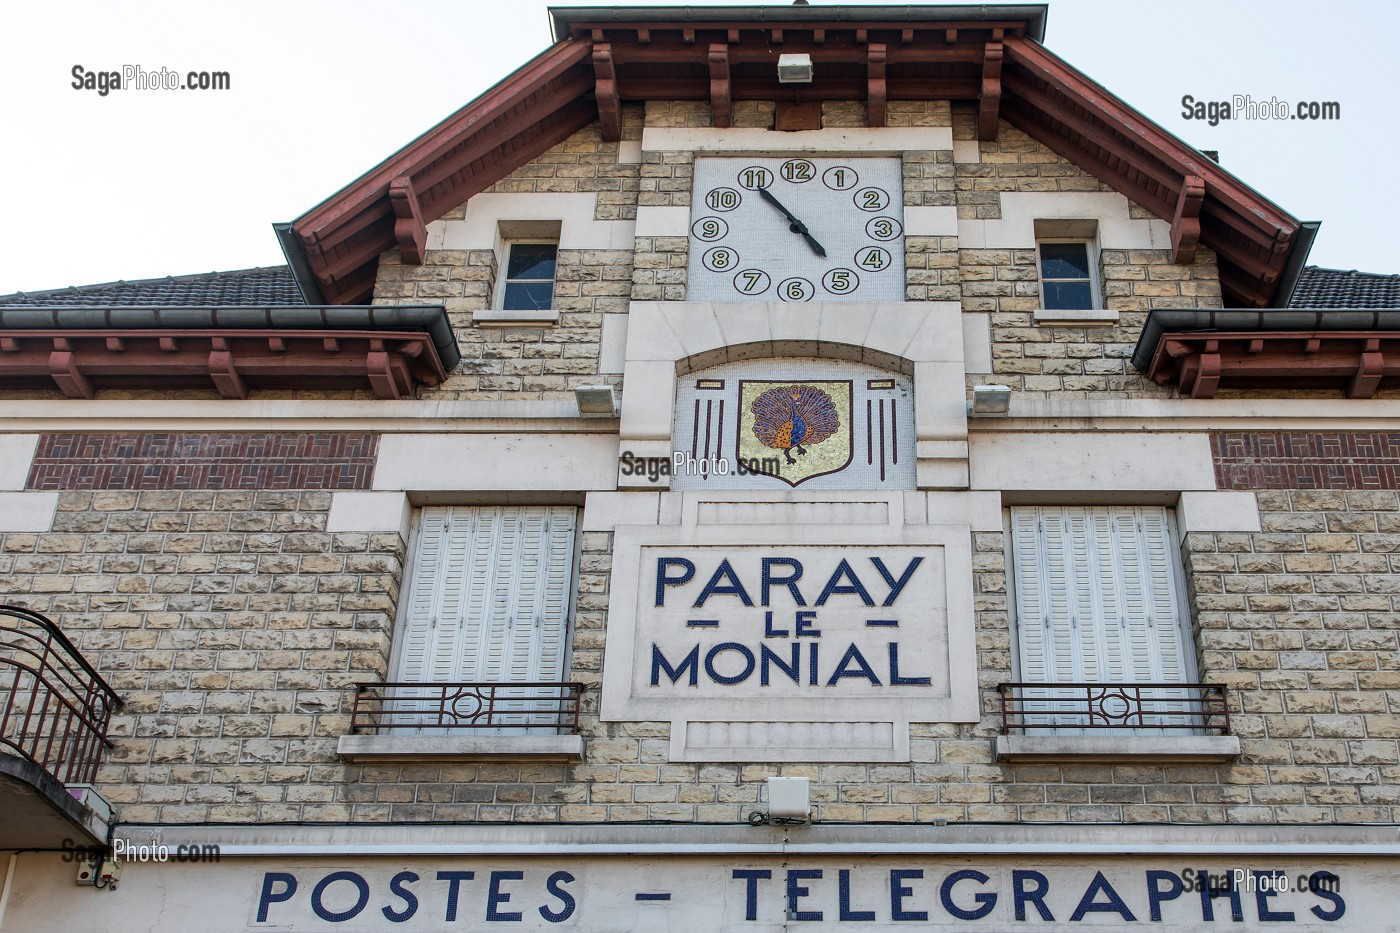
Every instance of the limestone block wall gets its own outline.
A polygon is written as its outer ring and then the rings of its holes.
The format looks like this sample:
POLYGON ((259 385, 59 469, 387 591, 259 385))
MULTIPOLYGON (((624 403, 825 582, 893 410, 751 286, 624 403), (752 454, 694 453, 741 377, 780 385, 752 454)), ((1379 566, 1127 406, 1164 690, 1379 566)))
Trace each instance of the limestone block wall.
POLYGON ((332 493, 323 490, 253 491, 230 490, 64 491, 51 533, 0 535, 0 599, 52 617, 126 702, 111 722, 111 741, 96 779, 101 791, 129 822, 227 822, 349 819, 346 792, 355 775, 334 754, 337 739, 349 726, 350 683, 384 678, 404 558, 404 543, 398 534, 329 534, 324 530, 332 493))
POLYGON ((805 775, 824 821, 1288 823, 1392 822, 1400 817, 1400 498, 1394 466, 1396 435, 1236 432, 1212 436, 1219 486, 1254 481, 1263 521, 1260 533, 1190 533, 1182 549, 1202 679, 1228 686, 1241 758, 1224 765, 1172 765, 1134 761, 1005 766, 994 761, 991 741, 998 727, 994 685, 1012 678, 1014 640, 1001 532, 973 535, 974 609, 983 717, 974 725, 914 724, 908 763, 673 764, 668 761, 670 722, 601 723, 597 716, 613 535, 583 533, 569 677, 589 685, 582 718, 585 748, 582 762, 428 762, 356 765, 336 757, 336 741, 348 728, 352 684, 386 677, 405 556, 401 535, 327 532, 332 493, 365 486, 369 478, 350 469, 299 475, 299 490, 177 489, 203 468, 206 483, 267 482, 250 469, 249 447, 219 435, 179 435, 187 472, 78 470, 108 447, 81 437, 41 445, 28 488, 59 489, 58 510, 49 531, 0 534, 0 598, 52 616, 125 699, 97 783, 128 822, 388 821, 611 822, 655 820, 735 823, 759 806, 764 779, 771 774, 805 775), (139 489, 145 477, 168 488, 139 489))

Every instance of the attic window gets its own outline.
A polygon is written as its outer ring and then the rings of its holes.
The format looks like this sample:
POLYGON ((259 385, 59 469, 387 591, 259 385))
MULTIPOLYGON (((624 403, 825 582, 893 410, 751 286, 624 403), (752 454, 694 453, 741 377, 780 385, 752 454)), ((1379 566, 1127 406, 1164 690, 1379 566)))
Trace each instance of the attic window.
POLYGON ((479 326, 540 326, 558 323, 559 313, 555 306, 557 265, 562 223, 557 220, 502 220, 498 222, 495 255, 499 272, 490 308, 474 312, 474 320, 479 326))
POLYGON ((549 311, 553 306, 558 242, 513 242, 508 245, 506 269, 499 305, 501 310, 534 312, 549 311))
POLYGON ((1033 313, 1036 323, 1060 323, 1086 325, 1112 324, 1118 320, 1117 312, 1105 309, 1100 278, 1097 242, 1097 221, 1090 219, 1037 219, 1035 224, 1037 273, 1040 283, 1041 306, 1033 313))
POLYGON ((1042 296, 1042 307, 1048 310, 1084 310, 1093 308, 1096 304, 1091 262, 1090 244, 1083 240, 1071 241, 1042 241, 1037 244, 1042 296))

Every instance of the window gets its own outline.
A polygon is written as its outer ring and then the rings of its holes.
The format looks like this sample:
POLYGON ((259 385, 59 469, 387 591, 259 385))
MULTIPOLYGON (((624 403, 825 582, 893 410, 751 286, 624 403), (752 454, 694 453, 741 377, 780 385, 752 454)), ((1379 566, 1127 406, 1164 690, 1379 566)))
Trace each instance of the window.
POLYGON ((455 695, 442 689, 403 687, 385 712, 398 717, 400 732, 411 718, 425 732, 440 711, 436 734, 455 724, 474 733, 508 734, 554 724, 568 696, 563 688, 497 688, 498 684, 559 683, 564 675, 574 570, 575 508, 547 507, 430 507, 422 510, 404 602, 406 606, 395 681, 411 684, 471 683, 491 685, 486 692, 495 704, 490 721, 469 718, 479 710, 478 692, 455 695))
POLYGON ((1038 243, 1038 256, 1043 308, 1047 310, 1086 310, 1098 306, 1096 277, 1093 273, 1093 252, 1088 241, 1065 241, 1043 240, 1038 243))
POLYGON ((499 309, 506 311, 548 311, 553 304, 558 244, 554 242, 512 242, 507 245, 505 273, 498 300, 499 309))
POLYGON ((1082 684, 1188 684, 1194 677, 1194 664, 1183 629, 1184 614, 1171 514, 1161 507, 1038 507, 1011 509, 1012 580, 1018 631, 1022 713, 1027 727, 1053 727, 1056 734, 1114 735, 1115 729, 1130 728, 1138 733, 1188 734, 1201 702, 1195 691, 1185 688, 1090 690, 1082 684))

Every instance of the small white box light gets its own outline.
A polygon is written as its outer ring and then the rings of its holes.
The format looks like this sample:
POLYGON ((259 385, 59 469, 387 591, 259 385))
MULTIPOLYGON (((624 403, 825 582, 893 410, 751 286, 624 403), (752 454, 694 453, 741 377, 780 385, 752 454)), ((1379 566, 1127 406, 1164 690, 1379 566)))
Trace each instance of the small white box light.
POLYGON ((606 385, 600 386, 580 386, 575 388, 575 395, 578 408, 581 415, 590 416, 614 416, 617 412, 616 400, 612 386, 606 385))
POLYGON ((805 777, 767 777, 769 805, 769 819, 806 822, 810 817, 810 796, 809 779, 805 777))
POLYGON ((799 54, 780 54, 778 62, 778 78, 780 83, 811 83, 813 79, 813 66, 810 54, 801 53, 799 54))
POLYGON ((1010 387, 1003 385, 978 385, 973 387, 973 397, 971 407, 971 411, 976 414, 1003 414, 1009 411, 1010 395, 1010 387))

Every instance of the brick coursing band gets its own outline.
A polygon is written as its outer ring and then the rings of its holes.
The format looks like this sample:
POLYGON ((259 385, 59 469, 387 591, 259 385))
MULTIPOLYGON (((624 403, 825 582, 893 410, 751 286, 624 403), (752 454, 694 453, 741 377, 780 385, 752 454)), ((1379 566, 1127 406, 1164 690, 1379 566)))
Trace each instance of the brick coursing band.
POLYGON ((1400 433, 1222 432, 1210 434, 1218 488, 1233 490, 1282 489, 1326 489, 1391 490, 1400 489, 1400 433))
POLYGON ((292 489, 368 489, 372 479, 378 443, 378 434, 351 432, 331 433, 126 433, 94 434, 66 433, 41 435, 25 488, 33 490, 102 490, 233 489, 263 490, 292 489))

